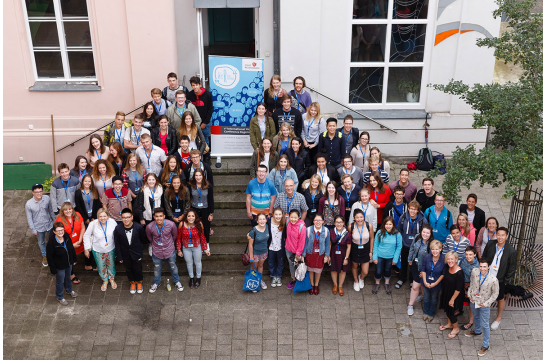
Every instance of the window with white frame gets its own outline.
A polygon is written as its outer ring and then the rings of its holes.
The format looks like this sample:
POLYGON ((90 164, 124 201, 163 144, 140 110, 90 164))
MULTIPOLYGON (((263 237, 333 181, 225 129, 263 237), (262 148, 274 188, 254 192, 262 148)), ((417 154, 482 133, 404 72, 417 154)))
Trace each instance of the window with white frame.
POLYGON ((33 60, 34 73, 37 80, 96 80, 96 75, 87 4, 86 0, 23 0, 31 53, 33 60))
POLYGON ((375 104, 418 103, 420 94, 425 56, 426 38, 429 19, 428 10, 428 0, 353 0, 353 17, 352 22, 349 97, 349 103, 356 104, 375 104))

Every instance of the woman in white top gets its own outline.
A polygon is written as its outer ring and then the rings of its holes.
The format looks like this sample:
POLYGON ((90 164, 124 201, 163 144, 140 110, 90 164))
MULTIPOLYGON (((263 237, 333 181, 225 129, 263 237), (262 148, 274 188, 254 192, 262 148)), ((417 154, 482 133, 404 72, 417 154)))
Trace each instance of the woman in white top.
POLYGON ((105 159, 101 159, 96 162, 93 170, 92 177, 100 199, 104 194, 106 190, 112 188, 112 177, 116 174, 111 163, 105 159))
POLYGON ((362 188, 359 192, 360 200, 352 205, 351 212, 349 219, 349 229, 353 222, 354 222, 354 218, 353 214, 355 209, 361 209, 364 215, 364 220, 371 224, 375 230, 377 226, 377 209, 370 205, 369 201, 370 197, 370 192, 368 188, 362 188))
POLYGON ((313 160, 317 153, 318 138, 320 134, 326 131, 326 121, 321 117, 320 110, 320 106, 318 102, 313 102, 309 107, 307 112, 303 116, 303 130, 301 136, 303 140, 305 147, 313 160))
POLYGON ((352 272, 354 280, 354 291, 360 291, 364 286, 364 280, 368 273, 369 267, 370 260, 371 262, 374 245, 374 228, 369 222, 364 220, 362 209, 355 209, 354 212, 355 223, 353 224, 351 233, 352 237, 352 242, 350 256, 352 263, 352 272), (361 268, 361 275, 358 277, 358 268, 361 268))
POLYGON ((107 287, 109 281, 113 290, 118 287, 114 279, 116 274, 115 265, 115 245, 113 236, 114 230, 117 225, 116 221, 110 218, 107 210, 100 208, 97 213, 97 220, 92 221, 83 236, 85 255, 88 259, 92 253, 98 268, 98 272, 103 281, 101 288, 102 291, 106 291, 107 287))
POLYGON ((102 159, 106 160, 109 156, 109 152, 108 148, 104 145, 101 137, 96 134, 90 135, 90 140, 89 147, 86 153, 86 156, 91 167, 94 167, 96 161, 102 159))
POLYGON ((371 155, 371 151, 369 143, 370 139, 370 135, 367 131, 363 131, 360 135, 359 139, 359 143, 356 147, 352 149, 350 154, 354 160, 354 166, 361 167, 363 174, 369 170, 369 159, 371 155))
POLYGON ((162 207, 162 199, 163 189, 156 175, 151 173, 146 176, 146 181, 143 186, 138 195, 136 212, 139 217, 141 225, 145 227, 148 224, 153 221, 153 213, 155 208, 162 207))
POLYGON ((260 165, 265 165, 267 168, 267 174, 276 166, 278 157, 272 145, 272 140, 266 136, 262 141, 260 147, 253 152, 250 165, 250 178, 252 179, 256 177, 257 167, 260 165))
POLYGON ((375 156, 379 158, 379 170, 382 170, 389 174, 390 172, 390 167, 389 162, 382 159, 380 150, 376 147, 372 147, 370 151, 371 153, 371 157, 375 156))

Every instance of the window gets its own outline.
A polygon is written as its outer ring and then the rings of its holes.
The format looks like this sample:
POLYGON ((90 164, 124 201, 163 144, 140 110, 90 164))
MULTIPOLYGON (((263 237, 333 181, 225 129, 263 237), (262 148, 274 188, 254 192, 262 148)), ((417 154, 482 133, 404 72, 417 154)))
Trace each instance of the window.
POLYGON ((33 61, 34 72, 36 80, 96 80, 96 76, 87 4, 86 0, 24 0, 24 11, 28 25, 28 33, 33 61))
POLYGON ((351 42, 349 97, 349 104, 372 104, 412 106, 419 106, 423 69, 426 56, 426 46, 428 41, 426 37, 429 20, 428 7, 429 0, 353 0, 353 12, 351 42))

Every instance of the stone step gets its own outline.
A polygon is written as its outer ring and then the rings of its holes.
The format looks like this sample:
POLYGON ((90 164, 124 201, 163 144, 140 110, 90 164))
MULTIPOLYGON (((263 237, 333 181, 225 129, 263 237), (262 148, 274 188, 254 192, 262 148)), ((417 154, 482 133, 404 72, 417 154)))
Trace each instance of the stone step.
POLYGON ((246 226, 248 230, 250 230, 251 224, 251 220, 247 216, 246 209, 218 209, 214 211, 214 218, 212 223, 212 227, 216 233, 216 231, 221 231, 220 227, 227 226, 246 226))
POLYGON ((216 157, 211 157, 211 167, 215 177, 216 174, 231 175, 244 174, 249 175, 250 156, 246 157, 241 157, 231 158, 223 157, 220 169, 215 166, 216 162, 216 157))
POLYGON ((250 179, 249 175, 220 175, 214 177, 214 194, 218 194, 224 192, 245 192, 250 179))
POLYGON ((246 209, 246 194, 238 192, 221 192, 214 195, 214 203, 215 209, 246 209))
POLYGON ((211 229, 214 229, 214 233, 211 237, 211 243, 215 244, 226 243, 247 243, 247 239, 246 236, 251 227, 247 226, 220 226, 214 227, 214 222, 211 229))

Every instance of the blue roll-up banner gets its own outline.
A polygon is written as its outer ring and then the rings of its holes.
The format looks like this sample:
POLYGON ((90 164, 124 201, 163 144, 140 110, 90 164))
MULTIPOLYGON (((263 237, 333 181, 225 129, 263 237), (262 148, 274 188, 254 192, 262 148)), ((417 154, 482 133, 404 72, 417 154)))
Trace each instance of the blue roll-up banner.
POLYGON ((216 56, 209 56, 209 64, 210 90, 213 100, 213 110, 211 132, 211 156, 251 156, 254 150, 250 143, 249 128, 250 120, 255 114, 257 104, 263 101, 264 86, 263 59, 216 56))

